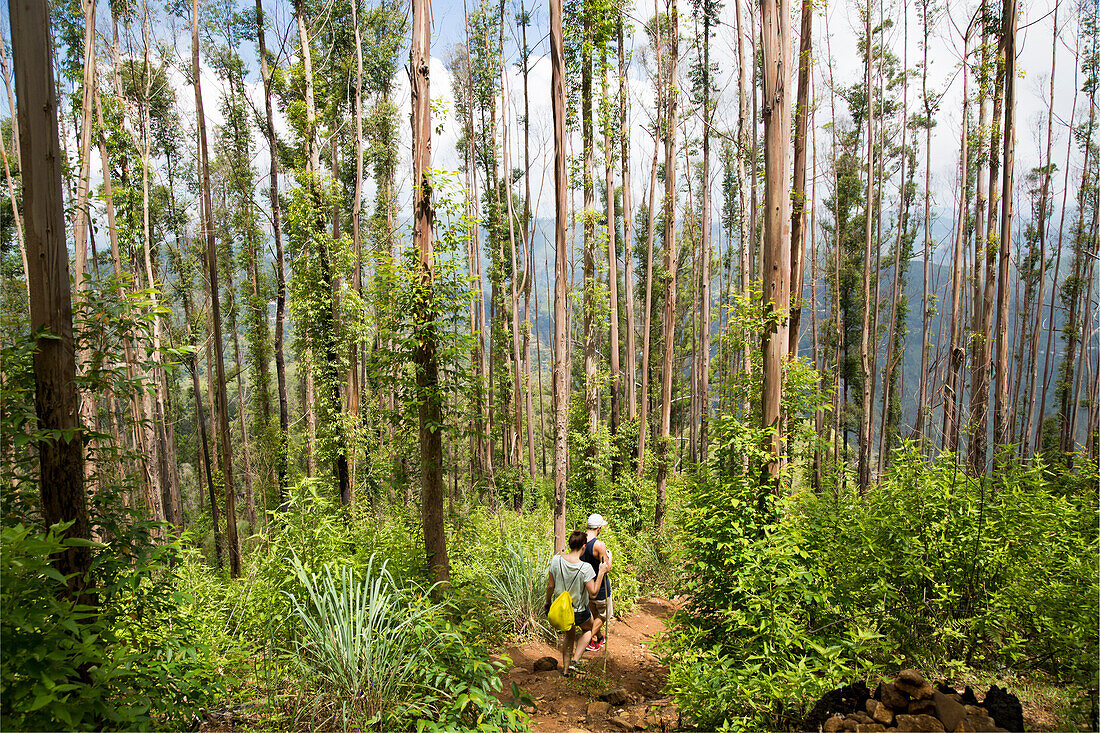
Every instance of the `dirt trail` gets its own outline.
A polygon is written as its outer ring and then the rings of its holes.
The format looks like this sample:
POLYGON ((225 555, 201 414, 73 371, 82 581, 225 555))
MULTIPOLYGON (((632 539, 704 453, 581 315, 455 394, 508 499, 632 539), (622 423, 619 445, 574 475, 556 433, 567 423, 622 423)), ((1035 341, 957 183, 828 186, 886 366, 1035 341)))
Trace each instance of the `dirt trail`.
POLYGON ((650 646, 655 635, 665 630, 665 621, 677 606, 675 601, 659 598, 648 598, 640 601, 635 611, 611 623, 606 646, 600 652, 586 652, 581 659, 581 672, 573 678, 564 678, 560 672, 561 651, 542 641, 531 642, 505 650, 515 666, 504 677, 504 696, 510 696, 511 681, 528 691, 536 704, 531 712, 531 729, 537 733, 553 731, 581 732, 648 730, 675 730, 679 723, 679 715, 670 699, 661 692, 667 680, 667 668, 660 664, 650 646), (535 662, 544 657, 554 657, 559 668, 537 672, 533 670, 535 662))

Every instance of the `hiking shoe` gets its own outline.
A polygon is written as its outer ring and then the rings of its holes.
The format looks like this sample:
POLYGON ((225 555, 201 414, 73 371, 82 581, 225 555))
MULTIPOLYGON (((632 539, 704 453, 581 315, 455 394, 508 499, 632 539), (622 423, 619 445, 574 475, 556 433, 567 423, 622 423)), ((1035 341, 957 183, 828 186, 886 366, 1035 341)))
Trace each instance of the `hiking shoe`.
POLYGON ((590 651, 598 651, 604 648, 606 641, 606 637, 598 639, 594 642, 594 646, 590 645, 590 651))
POLYGON ((596 640, 592 640, 586 647, 586 651, 593 652, 597 651, 601 648, 601 644, 596 640))

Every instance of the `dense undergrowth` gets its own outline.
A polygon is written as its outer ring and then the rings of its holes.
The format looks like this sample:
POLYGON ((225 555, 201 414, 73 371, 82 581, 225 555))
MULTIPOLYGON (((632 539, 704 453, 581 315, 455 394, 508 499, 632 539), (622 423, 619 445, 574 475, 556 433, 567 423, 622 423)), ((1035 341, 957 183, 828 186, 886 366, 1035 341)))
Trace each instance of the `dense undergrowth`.
MULTIPOLYGON (((242 578, 233 581, 198 549, 207 544, 202 522, 174 543, 158 546, 146 541, 147 552, 100 590, 105 614, 65 604, 55 590, 61 579, 45 560, 59 541, 19 526, 3 529, 3 642, 6 649, 25 648, 26 654, 4 654, 3 729, 120 728, 190 728, 209 711, 227 711, 268 728, 475 730, 523 730, 527 722, 514 693, 512 702, 499 703, 500 672, 509 662, 492 656, 504 639, 547 633, 542 608, 546 569, 553 546, 553 517, 547 508, 518 513, 481 506, 463 507, 449 518, 448 539, 452 572, 450 588, 429 588, 418 514, 413 508, 357 509, 351 515, 323 493, 320 482, 304 481, 292 490, 286 511, 271 514, 265 531, 245 540, 242 578)), ((665 537, 627 526, 616 532, 614 511, 608 511, 613 524, 604 535, 619 567, 613 577, 619 611, 629 611, 643 581, 651 590, 669 582, 665 537)), ((95 548, 101 559, 112 558, 118 544, 106 541, 95 548)))
POLYGON ((779 497, 762 487, 758 476, 742 468, 745 455, 755 458, 760 436, 732 421, 716 426, 720 444, 710 473, 699 474, 688 491, 682 527, 686 565, 683 587, 689 601, 662 647, 671 667, 669 687, 690 722, 703 729, 790 729, 822 693, 856 677, 869 678, 910 665, 955 679, 984 675, 1041 677, 1073 689, 1092 691, 1077 712, 1080 721, 1096 715, 1098 586, 1097 464, 1079 460, 1074 470, 1054 469, 1038 461, 1025 466, 1014 465, 982 479, 967 477, 952 455, 941 456, 930 464, 910 446, 899 451, 888 473, 863 497, 841 484, 817 494, 803 490, 779 497))

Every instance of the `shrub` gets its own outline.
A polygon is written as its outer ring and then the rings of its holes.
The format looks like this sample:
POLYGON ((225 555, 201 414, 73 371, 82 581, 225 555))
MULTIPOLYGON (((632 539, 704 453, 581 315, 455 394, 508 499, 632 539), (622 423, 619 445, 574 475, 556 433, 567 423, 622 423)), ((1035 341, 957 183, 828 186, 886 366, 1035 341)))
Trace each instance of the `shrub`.
POLYGON ((78 541, 61 538, 61 524, 43 533, 18 525, 0 529, 0 642, 7 653, 0 655, 0 728, 7 730, 45 730, 106 728, 145 729, 182 726, 222 688, 205 649, 196 639, 193 628, 183 617, 172 587, 173 579, 165 561, 173 545, 139 558, 122 573, 109 574, 101 552, 93 570, 100 604, 98 608, 73 603, 64 597, 65 578, 48 563, 49 556, 78 541))
POLYGON ((797 503, 801 543, 829 579, 832 592, 850 613, 878 616, 898 655, 942 666, 972 665, 1038 669, 1083 681, 1095 676, 1097 653, 1098 540, 1095 462, 1080 465, 1074 475, 1051 473, 1041 462, 1003 467, 993 478, 969 478, 956 466, 953 456, 944 456, 929 465, 910 446, 896 453, 892 469, 865 497, 801 495, 797 503))
POLYGON ((776 729, 797 722, 806 703, 843 680, 906 665, 936 672, 1038 670, 1091 689, 1096 686, 1100 543, 1097 530, 1096 462, 1079 464, 1072 475, 1051 471, 1041 462, 1004 466, 994 477, 968 478, 949 455, 928 462, 909 445, 897 452, 890 472, 864 496, 847 493, 818 495, 802 490, 780 499, 741 466, 762 465, 761 433, 724 422, 716 432, 722 444, 717 462, 724 470, 716 476, 698 475, 689 489, 683 521, 689 604, 675 619, 663 651, 671 665, 669 688, 690 720, 705 728, 733 725, 776 729))
MULTIPOLYGON (((719 463, 733 467, 715 478, 701 473, 690 488, 682 519, 685 555, 683 589, 689 596, 687 608, 676 614, 661 652, 670 664, 669 691, 675 695, 682 712, 695 725, 705 729, 738 727, 779 730, 797 722, 815 699, 846 676, 865 672, 881 637, 872 626, 836 623, 839 613, 822 572, 814 567, 785 516, 785 505, 730 455, 718 455, 719 463)), ((762 466, 762 432, 729 421, 716 425, 716 434, 724 441, 721 451, 753 456, 748 465, 762 466)))

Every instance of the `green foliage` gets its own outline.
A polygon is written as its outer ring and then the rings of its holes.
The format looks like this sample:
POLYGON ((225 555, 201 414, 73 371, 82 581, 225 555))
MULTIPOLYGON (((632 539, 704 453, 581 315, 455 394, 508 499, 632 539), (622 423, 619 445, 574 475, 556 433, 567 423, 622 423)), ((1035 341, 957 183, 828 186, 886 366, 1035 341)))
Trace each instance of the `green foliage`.
POLYGON ((487 593, 497 613, 515 634, 526 635, 542 632, 549 636, 553 634, 542 611, 544 603, 547 569, 552 551, 552 546, 529 555, 522 545, 505 539, 498 564, 487 567, 485 576, 487 593))
POLYGON ((501 672, 509 662, 507 657, 498 662, 489 662, 486 649, 472 642, 466 625, 458 627, 445 623, 434 651, 433 665, 425 674, 426 683, 423 696, 413 703, 417 733, 441 733, 459 730, 489 733, 527 731, 529 719, 520 706, 525 702, 530 703, 530 697, 521 691, 513 681, 510 701, 501 704, 493 694, 501 689, 501 672))
POLYGON ((797 491, 780 498, 758 482, 760 434, 733 421, 716 421, 716 475, 699 474, 689 487, 683 519, 684 553, 691 559, 682 588, 691 593, 688 607, 677 616, 664 650, 671 666, 669 687, 685 715, 700 727, 780 728, 798 723, 808 704, 841 681, 906 664, 953 675, 968 669, 1021 670, 1048 673, 1084 687, 1095 687, 1097 675, 1098 556, 1096 462, 1087 462, 1072 474, 1054 474, 1041 464, 1008 467, 991 480, 965 477, 949 455, 928 464, 911 445, 897 452, 892 470, 864 496, 797 491))
POLYGON ((317 573, 307 570, 296 556, 291 564, 294 575, 305 592, 302 596, 290 595, 302 631, 298 643, 299 660, 308 674, 321 680, 324 688, 339 699, 350 700, 371 726, 380 722, 385 729, 394 727, 395 705, 414 696, 417 669, 431 656, 437 636, 424 619, 439 610, 438 605, 422 602, 396 586, 383 561, 376 570, 373 555, 362 578, 358 578, 353 567, 346 565, 335 569, 326 563, 317 573))
POLYGON ((763 432, 729 420, 715 423, 719 462, 732 468, 714 479, 702 474, 690 488, 683 518, 684 554, 692 560, 684 567, 683 588, 691 591, 689 604, 677 617, 663 651, 671 664, 669 687, 685 716, 704 729, 735 727, 781 729, 797 720, 813 700, 845 676, 866 670, 870 651, 880 636, 872 629, 828 623, 838 614, 825 577, 800 546, 792 525, 783 519, 782 503, 756 479, 764 458, 758 446, 763 445, 763 432))
POLYGON ((802 495, 797 510, 803 515, 801 543, 827 575, 835 595, 845 608, 879 617, 897 655, 942 666, 972 665, 1038 669, 1079 681, 1095 679, 1097 652, 1095 636, 1098 584, 1096 462, 1087 462, 1073 474, 1058 477, 1040 464, 1007 467, 994 480, 966 477, 949 456, 927 465, 911 445, 898 453, 890 473, 863 498, 802 495))
POLYGON ((222 689, 217 674, 203 645, 197 641, 192 625, 180 617, 180 597, 172 588, 174 579, 165 562, 176 547, 165 545, 117 573, 102 558, 102 547, 96 545, 100 560, 93 569, 100 607, 68 601, 63 591, 66 579, 48 563, 51 555, 80 541, 60 537, 64 527, 58 524, 43 534, 18 524, 0 529, 0 567, 3 591, 0 596, 0 641, 6 651, 0 665, 0 679, 4 692, 0 706, 0 726, 6 730, 120 729, 152 729, 183 726, 222 689))

